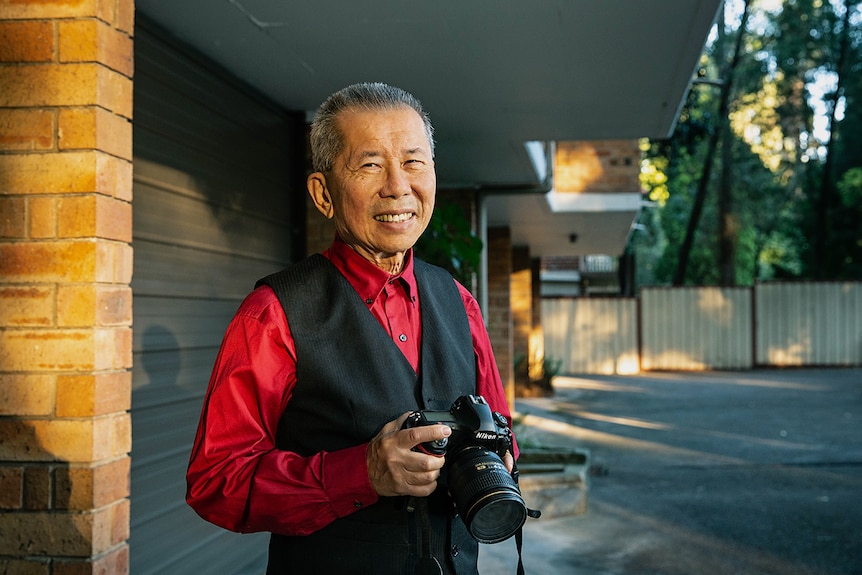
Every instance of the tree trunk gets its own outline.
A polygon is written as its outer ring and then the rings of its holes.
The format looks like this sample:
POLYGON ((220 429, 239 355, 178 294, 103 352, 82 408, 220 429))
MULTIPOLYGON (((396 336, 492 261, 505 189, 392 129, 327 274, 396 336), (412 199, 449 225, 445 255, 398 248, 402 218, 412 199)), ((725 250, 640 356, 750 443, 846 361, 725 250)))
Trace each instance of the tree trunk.
POLYGON ((842 22, 842 33, 836 69, 837 80, 829 117, 829 135, 825 145, 826 151, 826 157, 823 168, 817 207, 817 236, 815 242, 815 259, 814 264, 815 278, 824 279, 828 274, 826 253, 828 244, 830 214, 831 210, 831 199, 833 154, 832 147, 836 127, 835 120, 836 112, 842 89, 842 73, 849 46, 850 12, 851 6, 845 1, 844 6, 845 10, 842 22))
MULTIPOLYGON (((703 170, 695 197, 685 237, 681 248, 677 267, 673 277, 673 286, 679 286, 683 284, 694 237, 703 208, 719 136, 723 132, 728 131, 724 138, 729 138, 728 115, 733 74, 740 58, 742 47, 742 41, 749 14, 749 0, 745 0, 744 9, 735 44, 733 58, 726 68, 721 86, 721 93, 716 128, 711 133, 703 170)), ((721 24, 723 26, 723 17, 721 24)))
POLYGON ((728 119, 724 116, 720 116, 719 121, 722 128, 721 141, 722 145, 721 164, 721 174, 718 191, 718 234, 719 250, 718 257, 719 285, 724 286, 734 286, 736 282, 735 257, 737 238, 736 218, 733 209, 732 186, 732 136, 728 124, 728 119))

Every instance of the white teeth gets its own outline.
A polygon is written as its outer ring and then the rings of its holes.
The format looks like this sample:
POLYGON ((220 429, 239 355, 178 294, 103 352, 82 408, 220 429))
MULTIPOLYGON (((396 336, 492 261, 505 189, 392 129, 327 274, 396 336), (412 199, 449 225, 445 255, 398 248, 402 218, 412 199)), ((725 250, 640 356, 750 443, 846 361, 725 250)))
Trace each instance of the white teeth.
POLYGON ((401 222, 406 221, 414 215, 411 213, 404 213, 396 215, 386 214, 375 216, 375 220, 383 222, 401 222))

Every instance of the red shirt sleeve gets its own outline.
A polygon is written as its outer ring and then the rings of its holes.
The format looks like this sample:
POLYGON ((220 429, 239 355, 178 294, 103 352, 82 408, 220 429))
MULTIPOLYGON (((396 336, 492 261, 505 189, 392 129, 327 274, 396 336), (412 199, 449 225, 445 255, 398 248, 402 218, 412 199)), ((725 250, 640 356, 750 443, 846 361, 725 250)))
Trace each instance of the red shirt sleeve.
MULTIPOLYGON (((456 282, 466 310, 471 331, 474 351, 476 358, 477 382, 477 394, 484 397, 493 411, 499 412, 506 417, 511 428, 512 422, 511 410, 506 397, 501 378, 494 356, 490 340, 479 305, 471 293, 460 283, 456 282)), ((517 459, 519 452, 515 438, 513 433, 513 456, 517 459)))
POLYGON ((307 534, 318 530, 334 520, 375 502, 379 498, 369 482, 366 461, 366 445, 305 457, 275 448, 275 437, 279 421, 296 383, 294 343, 281 307, 273 291, 265 286, 256 290, 246 298, 228 328, 213 370, 187 472, 187 502, 203 518, 226 529, 242 532, 265 531, 293 535, 307 534))

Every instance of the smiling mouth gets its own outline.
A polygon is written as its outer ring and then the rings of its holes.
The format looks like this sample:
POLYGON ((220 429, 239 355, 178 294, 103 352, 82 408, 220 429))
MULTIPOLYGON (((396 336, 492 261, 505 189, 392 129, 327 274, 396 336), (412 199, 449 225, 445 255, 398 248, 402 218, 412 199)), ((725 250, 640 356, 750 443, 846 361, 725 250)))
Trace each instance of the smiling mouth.
POLYGON ((394 214, 383 214, 375 216, 374 217, 375 220, 380 222, 395 223, 407 221, 413 217, 415 213, 409 212, 410 213, 394 214))

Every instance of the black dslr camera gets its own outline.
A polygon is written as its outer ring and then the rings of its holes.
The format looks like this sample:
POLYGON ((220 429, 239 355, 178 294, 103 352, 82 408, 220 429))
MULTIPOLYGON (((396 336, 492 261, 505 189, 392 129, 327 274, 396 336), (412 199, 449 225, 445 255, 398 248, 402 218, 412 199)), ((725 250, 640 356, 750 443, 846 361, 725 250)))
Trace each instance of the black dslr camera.
POLYGON ((419 444, 416 449, 426 453, 439 456, 446 455, 444 470, 447 476, 448 489, 458 512, 472 536, 481 543, 496 543, 509 538, 525 523, 528 512, 517 485, 516 474, 510 474, 502 459, 507 451, 512 452, 512 436, 506 418, 498 412, 492 412, 482 396, 465 395, 455 401, 449 411, 422 410, 410 413, 403 428, 442 424, 449 426, 452 431, 450 436, 441 440, 419 444))

